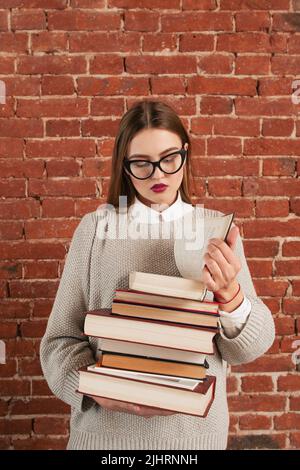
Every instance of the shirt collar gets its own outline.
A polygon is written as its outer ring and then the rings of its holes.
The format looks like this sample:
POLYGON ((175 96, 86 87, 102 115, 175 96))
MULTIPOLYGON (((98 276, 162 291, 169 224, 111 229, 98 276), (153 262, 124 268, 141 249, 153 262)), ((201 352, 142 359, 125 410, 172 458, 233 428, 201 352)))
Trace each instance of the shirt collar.
POLYGON ((181 197, 180 191, 178 189, 176 201, 173 204, 166 208, 161 211, 155 210, 141 202, 135 195, 134 203, 130 207, 130 213, 133 218, 137 221, 143 223, 159 223, 161 214, 161 220, 169 222, 177 219, 183 216, 187 213, 190 213, 193 209, 193 205, 184 202, 181 197))

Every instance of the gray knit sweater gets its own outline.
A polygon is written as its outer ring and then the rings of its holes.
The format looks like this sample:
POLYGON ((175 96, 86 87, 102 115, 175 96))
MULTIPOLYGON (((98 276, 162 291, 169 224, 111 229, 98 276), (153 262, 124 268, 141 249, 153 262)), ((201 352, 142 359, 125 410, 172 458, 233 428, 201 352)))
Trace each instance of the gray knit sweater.
MULTIPOLYGON (((227 337, 222 328, 215 338, 215 354, 207 357, 210 374, 217 376, 215 398, 206 419, 178 413, 168 416, 156 416, 149 418, 122 412, 108 410, 100 406, 91 398, 77 393, 80 367, 94 363, 97 356, 98 339, 82 335, 84 327, 84 311, 100 308, 110 308, 116 288, 128 288, 129 274, 133 270, 175 276, 180 276, 174 257, 174 238, 165 239, 117 239, 109 235, 112 228, 112 220, 108 210, 99 209, 84 216, 75 230, 66 259, 64 268, 45 334, 42 339, 40 349, 41 366, 51 391, 63 401, 71 406, 70 435, 67 449, 95 449, 99 450, 130 449, 159 450, 180 449, 227 449, 229 418, 226 390, 227 363, 233 365, 250 362, 264 354, 272 345, 275 335, 274 322, 270 311, 256 293, 246 261, 241 236, 238 237, 234 250, 241 261, 242 267, 237 277, 243 291, 251 303, 251 311, 243 328, 235 337, 227 337)), ((204 217, 223 215, 220 211, 204 209, 204 217)), ((163 220, 162 224, 173 224, 163 220)))

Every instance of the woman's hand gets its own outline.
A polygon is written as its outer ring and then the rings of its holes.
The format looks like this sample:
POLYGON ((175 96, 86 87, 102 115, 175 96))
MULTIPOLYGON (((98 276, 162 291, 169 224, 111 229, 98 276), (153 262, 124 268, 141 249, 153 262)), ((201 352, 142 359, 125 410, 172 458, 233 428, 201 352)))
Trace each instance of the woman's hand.
POLYGON ((166 416, 170 415, 175 414, 175 412, 160 410, 159 409, 141 405, 138 405, 121 401, 113 400, 106 398, 96 397, 89 395, 92 398, 101 406, 109 410, 129 413, 148 418, 155 416, 166 416))
POLYGON ((208 290, 214 292, 215 297, 221 299, 226 299, 226 294, 229 294, 229 299, 231 294, 234 290, 237 291, 236 287, 238 284, 236 280, 236 277, 241 268, 241 263, 239 259, 233 251, 239 231, 238 227, 234 225, 231 229, 226 239, 227 243, 223 240, 219 238, 210 239, 207 249, 207 252, 204 256, 205 265, 202 271, 202 280, 208 290))

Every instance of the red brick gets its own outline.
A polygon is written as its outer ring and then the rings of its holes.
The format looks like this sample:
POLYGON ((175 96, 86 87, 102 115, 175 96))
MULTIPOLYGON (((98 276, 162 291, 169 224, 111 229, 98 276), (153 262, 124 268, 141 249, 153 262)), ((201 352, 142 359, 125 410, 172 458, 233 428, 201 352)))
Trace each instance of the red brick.
POLYGON ((279 416, 275 416, 274 419, 274 428, 280 430, 285 429, 289 430, 294 429, 300 429, 300 413, 287 413, 279 416))
POLYGON ((6 349, 7 357, 31 357, 34 355, 35 351, 34 346, 34 342, 31 340, 27 339, 17 338, 18 339, 8 340, 6 342, 6 349))
POLYGON ((265 75, 269 74, 270 66, 270 58, 268 55, 264 56, 240 55, 238 55, 236 59, 236 74, 247 75, 265 75))
POLYGON ((40 79, 39 77, 13 76, 15 77, 5 77, 4 81, 6 86, 6 96, 38 96, 40 93, 40 79))
POLYGON ((242 386, 241 384, 242 391, 247 392, 270 392, 274 390, 274 385, 272 379, 273 378, 269 376, 265 376, 258 375, 254 376, 248 376, 242 377, 242 386))
POLYGON ((11 27, 13 31, 18 30, 41 30, 46 29, 46 21, 45 12, 41 10, 28 10, 21 11, 12 11, 11 23, 11 27))
POLYGON ((135 77, 131 78, 127 77, 110 77, 109 79, 105 78, 100 79, 93 77, 81 77, 77 79, 78 87, 78 94, 83 96, 110 95, 121 95, 125 94, 134 95, 143 95, 147 93, 149 88, 149 84, 147 79, 135 77))
POLYGON ((33 217, 37 217, 40 212, 40 206, 38 201, 33 200, 29 199, 27 200, 17 199, 15 200, 8 200, 2 203, 1 208, 0 218, 6 219, 29 219, 33 217))
POLYGON ((188 93, 192 94, 196 93, 197 94, 218 94, 239 95, 246 96, 244 95, 255 96, 256 94, 256 80, 249 78, 225 77, 212 77, 196 76, 187 79, 188 87, 188 93))
POLYGON ((28 439, 19 439, 15 438, 11 440, 15 450, 65 450, 68 442, 68 438, 59 437, 51 438, 42 438, 32 437, 28 439))
MULTIPOLYGON (((283 312, 288 315, 297 315, 299 314, 300 300, 299 298, 286 298, 284 299, 283 300, 283 304, 282 309, 283 307, 283 312)), ((294 255, 295 256, 296 252, 294 255)))
POLYGON ((185 91, 185 81, 183 78, 179 77, 153 77, 149 80, 151 80, 151 88, 153 93, 156 94, 166 94, 170 93, 177 94, 183 94, 185 91))
POLYGON ((279 260, 275 262, 276 274, 280 276, 298 275, 299 273, 299 268, 298 263, 293 260, 285 261, 283 261, 279 260))
MULTIPOLYGON (((247 0, 222 0, 220 7, 221 10, 240 10, 238 9, 245 10, 254 10, 258 9, 258 4, 255 2, 250 2, 247 0)), ((260 0, 259 5, 259 10, 288 10, 290 5, 289 0, 260 0)))
POLYGON ((290 441, 292 448, 299 449, 300 447, 300 432, 291 432, 290 435, 290 441))
POLYGON ((21 264, 8 261, 7 261, 0 263, 0 279, 18 279, 22 278, 22 266, 21 264))
POLYGON ((197 64, 196 57, 188 56, 189 55, 184 55, 180 57, 164 56, 129 56, 125 58, 126 68, 127 73, 138 74, 145 74, 149 73, 154 74, 168 73, 177 74, 188 74, 195 73, 197 69, 197 64))
POLYGON ((124 20, 124 31, 133 31, 146 32, 157 31, 159 27, 159 19, 160 17, 158 12, 152 11, 147 11, 140 10, 138 11, 125 11, 124 20))
MULTIPOLYGON (((297 106, 293 104, 291 99, 286 97, 282 98, 278 98, 270 100, 270 98, 264 97, 249 98, 245 97, 238 97, 235 99, 236 109, 236 115, 258 116, 262 117, 263 116, 287 116, 296 112, 296 108, 297 106)), ((266 143, 270 149, 271 155, 273 151, 270 145, 271 140, 265 139, 266 143)), ((277 144, 281 145, 277 138, 276 140, 277 144)), ((286 151, 288 155, 291 152, 286 151)), ((283 143, 285 146, 285 141, 283 143)), ((297 155, 300 153, 298 151, 297 155)))
POLYGON ((87 65, 86 58, 81 56, 69 56, 65 55, 49 56, 46 55, 42 56, 22 56, 18 59, 17 64, 17 73, 22 74, 30 75, 37 74, 77 74, 86 72, 87 65))
POLYGON ((66 217, 75 217, 75 204, 73 200, 61 198, 44 198, 42 204, 42 213, 43 217, 47 218, 66 217))
POLYGON ((68 421, 64 418, 57 418, 39 417, 34 419, 33 427, 35 434, 56 435, 60 435, 67 434, 69 426, 68 425, 68 421))
POLYGON ((245 32, 254 31, 264 31, 268 32, 270 27, 271 20, 271 16, 269 12, 262 11, 250 12, 240 12, 236 13, 235 17, 236 23, 236 31, 247 31, 245 32))
POLYGON ((234 61, 232 56, 219 54, 211 54, 213 55, 208 55, 204 57, 199 57, 199 68, 202 73, 207 74, 228 74, 232 73, 233 69, 233 65, 234 61))
POLYGON ((236 366, 232 366, 232 370, 235 372, 272 372, 292 370, 295 368, 290 356, 283 356, 283 355, 276 357, 272 355, 268 356, 265 355, 255 360, 250 363, 236 366))
POLYGON ((66 32, 56 32, 42 31, 38 33, 31 33, 32 49, 35 52, 56 52, 67 51, 68 41, 68 36, 66 32))
POLYGON ((105 98, 100 97, 96 97, 91 99, 91 115, 104 116, 113 115, 117 115, 121 116, 123 111, 123 104, 122 100, 112 100, 105 98))
POLYGON ((7 31, 8 29, 8 12, 4 11, 0 11, 0 31, 7 31))
POLYGON ((14 376, 17 372, 17 366, 16 359, 7 359, 5 363, 6 364, 1 363, 0 372, 0 377, 10 377, 14 376))
POLYGON ((24 298, 49 297, 54 297, 56 293, 57 287, 57 283, 53 281, 54 282, 44 281, 18 281, 12 280, 10 283, 10 292, 13 297, 24 298))
MULTIPOLYGON (((74 178, 69 181, 65 180, 48 180, 46 184, 41 180, 36 179, 31 181, 28 187, 28 193, 32 196, 36 195, 53 196, 70 196, 74 197, 91 196, 96 196, 96 188, 94 180, 79 178, 74 178)), ((67 233, 69 233, 69 226, 72 227, 73 223, 64 223, 60 229, 60 224, 56 221, 51 220, 47 221, 43 220, 32 220, 25 224, 26 237, 35 238, 50 238, 55 237, 55 232, 57 237, 61 238, 65 238, 67 233), (50 230, 48 233, 46 229, 50 230)))
POLYGON ((297 214, 295 215, 299 215, 300 213, 300 198, 291 198, 290 204, 291 206, 291 212, 297 214))
POLYGON ((39 337, 39 338, 43 336, 45 332, 47 322, 43 321, 33 321, 31 322, 25 322, 21 323, 20 328, 21 336, 24 337, 32 338, 39 337))
POLYGON ((282 411, 285 409, 286 401, 286 397, 273 395, 271 399, 269 394, 253 395, 234 396, 230 396, 228 399, 229 407, 230 411, 238 412, 247 411, 251 412, 258 411, 265 411, 263 412, 271 411, 282 411))
POLYGON ((46 168, 48 177, 67 176, 79 176, 80 170, 80 163, 74 160, 75 159, 67 160, 59 160, 53 159, 55 160, 48 161, 46 164, 46 168))
POLYGON ((27 157, 39 158, 64 157, 91 157, 95 155, 96 151, 95 142, 90 139, 55 139, 39 141, 32 140, 28 139, 26 145, 26 153, 27 157))
POLYGON ((278 387, 278 391, 299 391, 300 389, 300 376, 290 374, 286 376, 282 376, 278 377, 277 386, 278 387))
POLYGON ((49 30, 62 30, 73 31, 96 30, 108 31, 119 30, 121 26, 121 16, 119 12, 106 12, 84 11, 70 9, 69 11, 50 11, 48 14, 48 26, 49 30))
POLYGON ((7 379, 8 380, 1 379, 0 394, 2 396, 10 396, 14 397, 19 396, 23 396, 30 395, 31 393, 31 389, 30 391, 31 384, 29 380, 25 380, 7 379))
POLYGON ((273 296, 277 296, 284 297, 286 294, 289 285, 288 281, 281 280, 283 281, 272 279, 255 279, 255 288, 258 296, 264 296, 268 295, 272 297, 273 296))
MULTIPOLYGON (((44 170, 44 162, 41 160, 24 160, 16 159, 10 158, 12 159, 0 159, 0 172, 3 177, 35 177, 37 178, 42 177, 44 170)), ((22 215, 16 215, 10 211, 10 216, 5 216, 5 211, 3 211, 3 218, 26 218, 31 212, 27 209, 33 207, 38 207, 39 205, 38 201, 34 201, 30 200, 26 201, 20 201, 17 200, 13 201, 9 201, 4 205, 2 206, 8 208, 12 206, 16 209, 16 212, 21 211, 22 215)))
POLYGON ((1 419, 0 422, 0 434, 4 435, 25 434, 30 434, 32 430, 32 420, 30 419, 13 419, 9 418, 7 419, 1 419))
POLYGON ((26 261, 23 263, 24 269, 24 274, 23 279, 33 279, 44 278, 49 279, 57 277, 57 270, 58 266, 57 262, 53 261, 46 261, 44 260, 39 262, 33 261, 26 261))
MULTIPOLYGON (((296 280, 296 279, 291 281, 292 287, 293 288, 292 295, 299 296, 300 296, 300 280, 296 280)), ((286 256, 285 247, 283 244, 283 255, 286 256)), ((295 245, 294 248, 299 248, 299 245, 295 245)))
POLYGON ((239 426, 241 430, 254 430, 271 429, 272 422, 272 418, 269 416, 254 414, 245 414, 239 417, 239 426))
POLYGON ((276 333, 279 335, 289 335, 294 334, 295 330, 295 320, 292 318, 282 317, 280 318, 276 318, 274 319, 276 328, 276 333))
POLYGON ((260 134, 259 125, 259 119, 249 119, 237 118, 239 119, 228 117, 223 117, 221 118, 216 118, 214 121, 214 132, 219 135, 242 136, 257 136, 260 134))
POLYGON ((52 393, 46 381, 46 380, 33 379, 32 382, 32 395, 42 397, 40 396, 51 397, 52 395, 52 393))
POLYGON ((41 89, 43 95, 72 95, 74 92, 74 83, 72 77, 66 76, 43 76, 41 82, 41 89))
POLYGON ((66 120, 58 118, 60 119, 51 119, 47 120, 46 125, 46 136, 55 137, 80 137, 80 122, 78 119, 66 120))
POLYGON ((83 175, 88 176, 101 176, 105 177, 110 175, 111 167, 111 160, 110 158, 108 159, 97 159, 99 160, 91 159, 86 159, 84 162, 82 170, 83 171, 83 175))
MULTIPOLYGON (((192 34, 191 33, 187 33, 179 36, 179 52, 206 51, 213 51, 214 47, 214 36, 211 34, 200 34, 196 33, 192 34)), ((149 46, 144 50, 149 50, 150 44, 149 46)))
POLYGON ((46 98, 39 100, 18 100, 16 113, 18 117, 63 117, 88 116, 88 101, 84 98, 64 98, 63 101, 58 98, 46 98))
POLYGON ((0 140, 0 157, 15 158, 21 158, 23 155, 23 148, 24 144, 23 139, 11 138, 6 138, 1 137, 0 140))
POLYGON ((273 16, 273 25, 272 27, 274 31, 295 31, 295 32, 299 30, 298 28, 299 14, 295 13, 290 13, 284 12, 286 13, 274 13, 273 16))
POLYGON ((263 163, 263 174, 269 176, 293 176, 295 172, 296 165, 296 161, 292 158, 286 158, 282 157, 284 158, 279 158, 265 159, 263 163))
MULTIPOLYGON (((244 232, 245 238, 252 238, 273 237, 296 237, 300 235, 300 225, 297 219, 292 219, 285 221, 278 221, 277 220, 275 224, 272 220, 262 220, 258 219, 254 221, 245 221, 243 225, 244 232)), ((293 268, 294 262, 290 267, 286 261, 276 261, 277 265, 277 269, 280 265, 280 273, 287 272, 287 267, 293 268)), ((271 184, 269 186, 270 193, 272 193, 272 188, 270 188, 271 184)), ((277 192, 285 192, 283 191, 279 191, 277 186, 277 192)), ((258 189, 257 194, 259 194, 259 187, 255 189, 258 189)), ((276 182, 279 187, 278 179, 276 182)), ((289 181, 290 185, 291 187, 291 181, 289 181)), ((289 186, 286 184, 286 188, 289 186)), ((255 187, 254 185, 253 189, 254 191, 255 187)), ((251 190, 252 193, 252 187, 251 190)), ((296 193, 296 187, 295 190, 296 193)))
POLYGON ((95 55, 91 58, 90 63, 90 72, 94 74, 101 73, 101 74, 106 73, 113 75, 122 74, 124 70, 122 57, 119 57, 113 54, 106 54, 104 53, 100 55, 95 55))
POLYGON ((0 259, 7 259, 7 254, 9 249, 10 257, 12 259, 38 259, 36 260, 45 259, 60 259, 64 258, 65 254, 65 248, 63 242, 44 242, 20 241, 13 244, 6 242, 0 242, 0 259))
POLYGON ((33 398, 29 401, 19 400, 15 400, 12 404, 12 414, 21 415, 28 415, 32 414, 43 415, 50 414, 48 415, 57 414, 69 414, 70 407, 63 402, 57 398, 33 398))
POLYGON ((114 32, 110 33, 94 32, 85 33, 81 32, 71 33, 70 34, 70 47, 69 45, 70 52, 103 52, 107 53, 116 52, 120 53, 123 52, 138 53, 140 50, 140 34, 137 32, 114 32))
POLYGON ((233 31, 233 23, 231 14, 224 12, 182 12, 177 14, 161 14, 161 28, 163 32, 192 31, 233 31))
POLYGON ((8 322, 6 323, 0 323, 0 338, 4 339, 7 338, 15 338, 17 335, 17 330, 18 326, 17 323, 13 322, 8 322))
POLYGON ((39 358, 23 358, 25 359, 20 359, 18 363, 18 371, 19 375, 23 377, 26 376, 30 377, 35 376, 42 376, 43 374, 39 358))
POLYGON ((227 391, 228 393, 232 393, 237 392, 238 388, 238 384, 237 377, 232 376, 228 376, 227 379, 227 391))
POLYGON ((9 32, 5 33, 0 33, 1 52, 15 53, 19 53, 19 54, 23 53, 28 52, 28 34, 24 33, 18 33, 14 34, 9 32))
POLYGON ((262 134, 265 136, 291 136, 292 133, 294 129, 294 123, 292 119, 265 119, 263 120, 262 129, 262 134))
MULTIPOLYGON (((262 200, 260 201, 258 200, 256 204, 256 216, 259 217, 271 217, 269 218, 278 217, 287 217, 289 213, 289 205, 288 201, 284 199, 282 200, 278 199, 276 203, 276 205, 274 205, 274 201, 266 201, 262 200)), ((266 168, 266 171, 264 168, 264 172, 267 171, 265 172, 271 171, 266 168)), ((273 165, 276 167, 276 164, 273 165)))
POLYGON ((235 53, 256 52, 260 52, 264 53, 271 52, 270 38, 267 33, 259 32, 240 32, 242 33, 225 34, 219 35, 217 39, 217 51, 223 51, 235 53))
POLYGON ((22 137, 22 138, 29 137, 43 137, 43 125, 42 120, 38 119, 0 119, 0 131, 1 135, 5 135, 7 137, 17 138, 22 137))
POLYGON ((201 114, 205 115, 206 114, 212 115, 221 114, 231 114, 233 107, 233 102, 231 98, 218 96, 202 96, 200 105, 201 109, 201 114))
POLYGON ((300 396, 295 397, 291 396, 290 399, 290 410, 299 412, 300 408, 300 396))
POLYGON ((208 191, 210 195, 215 196, 223 196, 226 194, 234 197, 235 196, 241 196, 241 181, 237 179, 225 180, 222 185, 222 187, 220 186, 219 181, 220 180, 215 179, 217 180, 210 179, 208 185, 208 191))
MULTIPOLYGON (((259 95, 263 96, 290 95, 292 90, 293 79, 289 77, 278 77, 274 78, 269 77, 265 78, 260 78, 258 82, 258 87, 259 95)), ((267 100, 264 101, 267 103, 267 100)))

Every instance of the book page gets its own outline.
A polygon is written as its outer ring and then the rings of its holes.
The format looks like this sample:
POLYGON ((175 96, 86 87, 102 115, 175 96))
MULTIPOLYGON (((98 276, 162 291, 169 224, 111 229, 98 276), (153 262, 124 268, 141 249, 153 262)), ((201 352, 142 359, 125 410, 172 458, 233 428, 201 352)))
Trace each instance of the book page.
POLYGON ((197 280, 201 281, 202 279, 201 274, 204 267, 204 256, 207 250, 207 246, 211 238, 218 238, 225 239, 231 227, 234 214, 230 214, 219 217, 204 217, 197 228, 199 230, 203 232, 202 241, 197 247, 193 247, 188 240, 183 237, 175 240, 174 243, 174 251, 175 261, 178 269, 183 278, 197 280))
POLYGON ((141 372, 118 369, 111 368, 105 367, 98 367, 95 365, 88 366, 88 370, 101 371, 101 373, 105 373, 114 375, 126 378, 133 378, 137 380, 145 381, 149 381, 155 383, 165 384, 169 386, 174 386, 193 390, 202 380, 196 380, 166 375, 156 374, 141 372))

